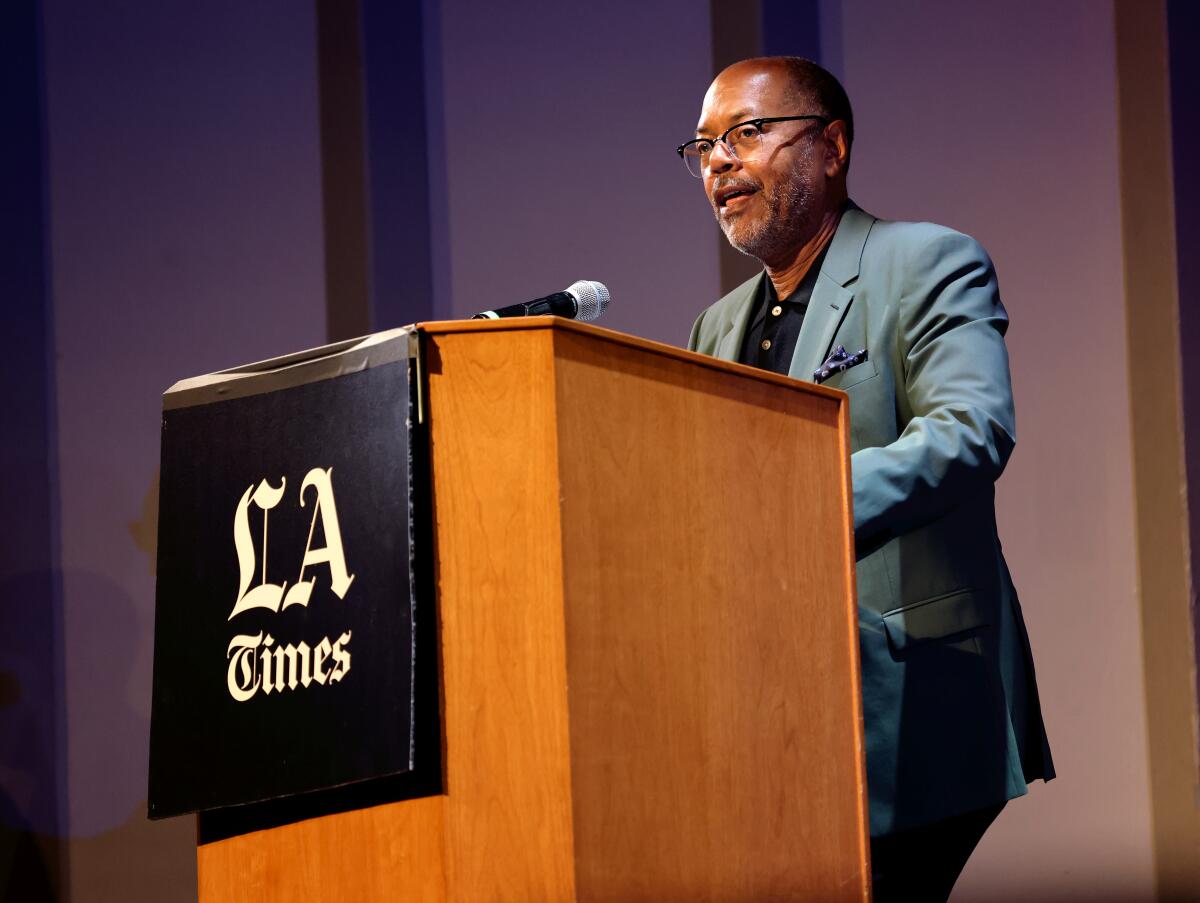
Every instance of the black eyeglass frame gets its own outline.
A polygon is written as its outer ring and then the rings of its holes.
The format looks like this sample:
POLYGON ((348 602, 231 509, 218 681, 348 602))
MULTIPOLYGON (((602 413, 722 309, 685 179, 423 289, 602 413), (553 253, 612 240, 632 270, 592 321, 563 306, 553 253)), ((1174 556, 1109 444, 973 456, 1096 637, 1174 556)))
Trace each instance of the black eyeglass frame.
MULTIPOLYGON (((711 142, 714 150, 717 143, 723 143, 733 156, 737 156, 736 152, 727 140, 730 133, 739 128, 748 125, 752 125, 762 133, 762 125, 770 123, 807 120, 816 120, 828 125, 833 121, 827 117, 814 114, 780 117, 764 117, 747 120, 737 123, 730 127, 719 138, 696 138, 684 143, 677 148, 677 152, 681 159, 686 163, 685 153, 689 147, 704 142, 711 142)), ((695 157, 702 158, 704 154, 696 153, 695 157)))

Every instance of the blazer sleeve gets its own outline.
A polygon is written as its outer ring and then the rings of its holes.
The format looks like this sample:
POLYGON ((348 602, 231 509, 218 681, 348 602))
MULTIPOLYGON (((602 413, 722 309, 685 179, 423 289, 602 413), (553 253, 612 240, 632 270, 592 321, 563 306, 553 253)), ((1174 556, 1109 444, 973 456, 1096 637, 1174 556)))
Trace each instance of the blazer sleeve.
POLYGON ((696 319, 690 333, 687 345, 687 350, 694 351, 699 350, 700 336, 702 326, 707 310, 704 310, 696 319))
POLYGON ((898 303, 895 352, 902 368, 896 379, 897 404, 903 426, 900 435, 888 445, 862 449, 851 456, 856 541, 861 556, 892 538, 936 519, 970 495, 989 489, 1000 475, 1015 444, 1015 422, 1008 357, 1003 337, 1009 321, 1000 299, 994 267, 983 248, 970 237, 946 229, 922 244, 905 263, 902 295, 898 303))

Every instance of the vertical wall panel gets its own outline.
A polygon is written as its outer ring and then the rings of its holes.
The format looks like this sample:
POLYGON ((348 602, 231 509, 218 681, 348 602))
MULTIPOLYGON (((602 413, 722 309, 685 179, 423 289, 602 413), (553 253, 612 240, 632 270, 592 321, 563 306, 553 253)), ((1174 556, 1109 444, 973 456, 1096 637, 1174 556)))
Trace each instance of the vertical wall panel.
POLYGON ((1200 321, 1194 309, 1195 233, 1190 220, 1197 185, 1192 170, 1196 118, 1185 98, 1193 95, 1187 73, 1196 71, 1188 17, 1162 1, 1120 0, 1115 5, 1120 96, 1121 182, 1131 393, 1142 639, 1145 663, 1147 724, 1157 889, 1161 900, 1200 898, 1200 775, 1197 767, 1195 621, 1195 536, 1197 491, 1200 427, 1195 421, 1198 368, 1192 354, 1200 321))
POLYGON ((5 138, 0 144, 0 300, 4 314, 5 347, 0 359, 0 386, 5 387, 5 407, 0 435, 0 507, 6 522, 0 548, 0 899, 47 901, 65 893, 65 847, 61 838, 66 820, 66 741, 63 715, 62 601, 58 576, 57 514, 58 504, 55 440, 53 339, 45 237, 45 174, 39 9, 35 0, 7 4, 0 26, 0 118, 5 138))
POLYGON ((432 277, 430 211, 430 129, 426 101, 425 15, 422 0, 362 0, 365 91, 371 329, 376 331, 434 318, 434 289, 432 277))
POLYGON ((1200 175, 1195 164, 1200 158, 1200 112, 1195 102, 1200 87, 1200 57, 1194 52, 1200 41, 1200 11, 1195 4, 1171 0, 1166 5, 1169 49, 1170 111, 1172 146, 1176 247, 1184 250, 1177 258, 1186 450, 1192 587, 1192 631, 1195 654, 1200 656, 1200 614, 1195 607, 1200 596, 1200 353, 1200 232, 1195 212, 1200 206, 1200 175))
MULTIPOLYGON (((786 17, 788 6, 783 0, 777 3, 749 2, 742 0, 710 0, 712 61, 711 77, 716 75, 728 66, 740 60, 761 56, 770 51, 764 49, 764 28, 768 4, 777 18, 786 17)), ((759 261, 733 248, 718 229, 715 233, 716 251, 719 263, 720 292, 722 296, 763 270, 759 261)))
POLYGON ((822 4, 816 0, 762 0, 762 53, 769 56, 786 55, 803 57, 822 63, 821 29, 822 4))
POLYGON ((326 338, 337 341, 364 335, 371 331, 368 176, 363 11, 359 0, 316 0, 318 83, 321 138, 322 198, 326 304, 326 338))

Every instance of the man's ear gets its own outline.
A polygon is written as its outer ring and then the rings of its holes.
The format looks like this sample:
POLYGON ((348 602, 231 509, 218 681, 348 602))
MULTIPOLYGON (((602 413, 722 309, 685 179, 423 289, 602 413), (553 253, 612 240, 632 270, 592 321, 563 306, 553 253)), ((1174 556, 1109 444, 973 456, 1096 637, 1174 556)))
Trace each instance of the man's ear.
POLYGON ((834 120, 824 129, 825 153, 825 172, 827 178, 832 178, 839 174, 844 173, 848 165, 849 151, 845 122, 841 120, 834 120))

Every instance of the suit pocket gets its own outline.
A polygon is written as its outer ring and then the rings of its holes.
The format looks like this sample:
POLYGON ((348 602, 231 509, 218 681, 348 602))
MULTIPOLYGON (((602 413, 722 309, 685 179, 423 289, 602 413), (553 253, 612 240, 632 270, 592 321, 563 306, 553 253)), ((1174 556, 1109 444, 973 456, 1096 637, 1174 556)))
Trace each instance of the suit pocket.
POLYGON ((987 625, 991 621, 977 592, 972 589, 965 589, 927 599, 883 613, 884 626, 893 649, 900 651, 928 641, 939 639, 987 625))
POLYGON ((865 361, 839 373, 836 373, 820 384, 827 387, 839 389, 844 391, 857 384, 877 375, 877 371, 873 360, 869 358, 865 361))
POLYGON ((855 354, 862 350, 868 351, 867 359, 841 372, 835 372, 822 385, 833 388, 845 390, 877 375, 876 363, 873 355, 877 351, 885 353, 885 343, 880 343, 878 348, 868 347, 875 343, 868 340, 867 315, 868 307, 864 299, 856 299, 852 300, 848 298, 846 303, 850 304, 829 345, 824 352, 826 360, 836 347, 841 346, 850 354, 855 354))

